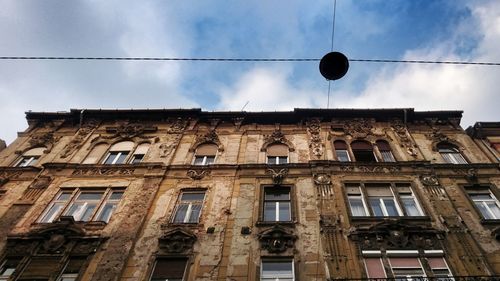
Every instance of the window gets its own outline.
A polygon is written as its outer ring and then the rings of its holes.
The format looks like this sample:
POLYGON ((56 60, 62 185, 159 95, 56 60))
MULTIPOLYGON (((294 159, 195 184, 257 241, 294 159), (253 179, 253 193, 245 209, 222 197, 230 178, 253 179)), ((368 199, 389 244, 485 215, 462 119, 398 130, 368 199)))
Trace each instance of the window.
POLYGON ((184 280, 187 262, 187 258, 157 258, 154 267, 150 280, 153 281, 180 281, 184 280))
POLYGON ((349 162, 351 161, 349 156, 347 144, 344 141, 338 140, 334 142, 334 146, 337 158, 338 161, 343 162, 349 162))
MULTIPOLYGON (((452 275, 445 261, 444 257, 433 257, 419 258, 415 256, 391 256, 389 253, 388 256, 378 257, 365 257, 364 260, 368 278, 386 278, 391 275, 396 280, 408 281, 415 280, 421 280, 425 277, 434 277, 434 280, 449 280, 452 275), (423 266, 422 267, 423 260, 426 260, 431 270, 427 272, 423 266), (390 268, 385 268, 383 265, 382 260, 386 260, 390 268)), ((410 250, 407 252, 414 252, 410 250)))
POLYGON ((446 163, 457 164, 467 164, 467 162, 461 154, 458 148, 451 144, 447 143, 441 143, 437 145, 437 147, 439 152, 446 163))
POLYGON ((124 164, 129 154, 133 148, 134 147, 134 143, 130 141, 123 141, 125 142, 120 142, 113 145, 110 149, 103 163, 104 164, 124 164))
POLYGON ((32 257, 26 266, 22 271, 18 279, 16 280, 28 280, 32 281, 34 280, 38 281, 43 280, 48 280, 53 275, 55 270, 58 266, 58 264, 62 257, 58 256, 42 256, 44 257, 38 256, 40 257, 32 257))
POLYGON ((183 191, 180 195, 173 221, 175 223, 198 223, 202 208, 205 195, 205 191, 183 191))
POLYGON ((58 193, 55 198, 43 214, 39 222, 44 223, 49 223, 54 221, 62 214, 65 216, 72 216, 75 221, 103 221, 107 223, 124 193, 123 189, 97 189, 87 190, 77 189, 75 190, 63 190, 58 193))
POLYGON ((383 163, 384 162, 394 162, 396 161, 392 152, 390 146, 388 142, 383 140, 378 140, 376 143, 379 151, 381 155, 383 163))
POLYGON ((288 154, 289 148, 287 145, 281 144, 274 144, 269 146, 268 146, 266 151, 267 153, 267 164, 287 164, 288 162, 288 154))
POLYGON ((86 257, 70 257, 70 258, 65 266, 63 271, 59 278, 58 277, 57 281, 75 281, 78 277, 78 275, 86 260, 86 257))
POLYGON ((149 145, 148 143, 145 143, 138 145, 129 161, 130 164, 134 164, 142 162, 149 149, 149 145))
POLYGON ((98 163, 101 158, 105 153, 108 147, 108 144, 104 143, 99 143, 94 146, 91 151, 87 156, 83 162, 83 164, 94 164, 98 163))
POLYGON ((399 216, 423 216, 423 212, 415 196, 409 183, 359 183, 350 183, 345 185, 351 213, 353 217, 357 217, 372 216, 376 217, 399 216))
POLYGON ((273 186, 271 187, 265 187, 264 192, 264 208, 263 217, 264 221, 268 222, 291 221, 291 207, 290 188, 281 186, 277 187, 273 186))
POLYGON ((351 143, 351 147, 354 157, 357 162, 376 162, 376 160, 375 155, 374 155, 372 146, 369 142, 363 141, 355 141, 351 143))
POLYGON ((216 154, 218 150, 218 146, 214 144, 205 144, 198 146, 196 150, 194 162, 194 165, 209 165, 214 163, 215 161, 216 154))
POLYGON ((16 270, 17 267, 20 261, 20 259, 18 258, 6 258, 2 263, 0 269, 0 279, 1 281, 6 280, 8 280, 10 276, 12 276, 16 270))
POLYGON ((467 191, 470 197, 474 204, 480 212, 482 216, 486 219, 500 219, 500 204, 496 197, 493 195, 488 187, 481 187, 477 188, 469 187, 468 186, 467 191))
POLYGON ((36 164, 38 160, 46 149, 45 147, 37 147, 39 148, 34 148, 24 152, 20 159, 17 160, 14 166, 17 167, 23 167, 32 166, 36 164))
POLYGON ((261 276, 260 281, 291 281, 295 280, 294 275, 294 267, 293 260, 263 260, 261 266, 261 276))

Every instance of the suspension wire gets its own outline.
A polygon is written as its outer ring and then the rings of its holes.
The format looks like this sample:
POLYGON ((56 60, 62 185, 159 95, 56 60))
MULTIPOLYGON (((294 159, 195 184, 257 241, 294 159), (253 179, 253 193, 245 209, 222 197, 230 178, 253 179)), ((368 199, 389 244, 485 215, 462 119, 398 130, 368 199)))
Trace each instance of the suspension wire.
MULTIPOLYGON (((333 5, 333 9, 332 26, 331 43, 331 47, 330 52, 333 52, 334 41, 335 29, 336 10, 336 0, 334 0, 333 5)), ((327 110, 329 107, 330 98, 331 84, 331 80, 328 80, 328 85, 327 104, 327 110)))
MULTIPOLYGON (((320 61, 320 58, 206 58, 158 57, 71 57, 49 56, 0 56, 0 60, 89 60, 110 61, 114 60, 121 61, 206 61, 229 62, 313 62, 320 61)), ((403 63, 426 64, 441 64, 464 65, 498 66, 500 66, 500 62, 478 62, 456 61, 443 61, 421 60, 406 60, 384 59, 349 59, 350 62, 390 63, 403 63)))

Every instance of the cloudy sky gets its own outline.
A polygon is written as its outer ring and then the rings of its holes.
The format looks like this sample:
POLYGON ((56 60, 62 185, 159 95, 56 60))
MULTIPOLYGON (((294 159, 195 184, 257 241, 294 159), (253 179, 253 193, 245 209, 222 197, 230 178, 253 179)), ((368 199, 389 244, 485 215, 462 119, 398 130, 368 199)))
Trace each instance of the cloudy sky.
MULTIPOLYGON (((320 58, 330 50, 333 0, 300 1, 284 0, 209 1, 189 0, 154 1, 96 0, 81 1, 35 0, 0 0, 0 56, 125 56, 247 58, 320 58)), ((319 74, 317 62, 173 62, 102 61, 22 61, 0 60, 0 137, 11 143, 17 132, 26 129, 25 111, 63 111, 75 108, 199 108, 206 110, 240 110, 253 111, 291 110, 295 108, 327 107, 328 82, 319 74)), ((338 0, 334 48, 353 59, 402 59, 500 62, 500 0, 338 0)), ((500 93, 498 86, 500 66, 414 65, 352 62, 347 76, 331 84, 330 108, 379 108, 412 107, 418 110, 465 110, 462 127, 467 127, 477 121, 500 121, 500 93)))

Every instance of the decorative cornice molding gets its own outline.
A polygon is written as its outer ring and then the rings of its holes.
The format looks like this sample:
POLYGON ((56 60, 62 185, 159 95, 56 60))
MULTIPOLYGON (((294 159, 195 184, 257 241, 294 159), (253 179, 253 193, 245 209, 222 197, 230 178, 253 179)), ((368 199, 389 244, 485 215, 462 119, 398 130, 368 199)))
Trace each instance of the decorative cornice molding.
POLYGON ((266 151, 268 146, 274 144, 283 144, 288 146, 290 152, 293 152, 295 149, 292 143, 287 139, 282 131, 278 129, 274 130, 270 135, 264 135, 264 143, 261 149, 261 151, 265 152, 266 151))
POLYGON ((263 231, 258 234, 258 238, 260 242, 262 250, 266 250, 270 253, 281 253, 285 252, 289 248, 294 248, 294 243, 297 238, 292 231, 280 225, 275 225, 271 228, 263 231))

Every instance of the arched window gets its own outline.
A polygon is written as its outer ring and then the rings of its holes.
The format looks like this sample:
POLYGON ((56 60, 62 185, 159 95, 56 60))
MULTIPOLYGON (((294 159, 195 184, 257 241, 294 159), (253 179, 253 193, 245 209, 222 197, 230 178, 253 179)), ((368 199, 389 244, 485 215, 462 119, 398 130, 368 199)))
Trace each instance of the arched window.
POLYGON ((32 166, 36 164, 38 160, 46 149, 45 147, 36 147, 38 148, 33 148, 23 153, 23 154, 20 159, 17 160, 14 166, 17 167, 23 167, 32 166))
POLYGON ((129 162, 130 164, 134 164, 139 163, 143 160, 149 149, 149 143, 143 143, 139 145, 138 145, 133 154, 129 162))
POLYGON ((461 154, 458 148, 450 143, 442 142, 437 145, 437 148, 442 157, 446 163, 457 164, 467 164, 467 162, 461 154))
POLYGON ((83 162, 83 164, 94 164, 98 163, 99 159, 103 156, 106 151, 108 147, 108 144, 104 143, 100 143, 100 144, 95 145, 91 151, 87 156, 83 162))
POLYGON ((288 154, 289 148, 287 145, 281 144, 274 144, 269 146, 268 146, 266 151, 267 153, 267 164, 284 164, 288 163, 288 154))
POLYGON ((131 141, 124 141, 115 144, 111 147, 103 163, 106 164, 124 164, 127 158, 127 157, 133 148, 135 144, 131 141))
POLYGON ((392 152, 390 146, 388 142, 384 140, 378 140, 376 143, 379 151, 382 157, 382 161, 385 162, 394 162, 396 161, 392 152))
POLYGON ((218 146, 216 144, 210 143, 208 144, 203 144, 197 147, 195 154, 194 165, 209 165, 214 163, 215 162, 215 158, 218 150, 218 146))
POLYGON ((355 141, 351 143, 351 147, 355 160, 359 162, 376 162, 376 159, 374 155, 372 146, 369 142, 365 141, 355 141))
POLYGON ((337 158, 338 161, 343 162, 349 162, 351 161, 350 158, 347 145, 344 141, 340 140, 336 140, 335 142, 334 140, 334 146, 337 158))

